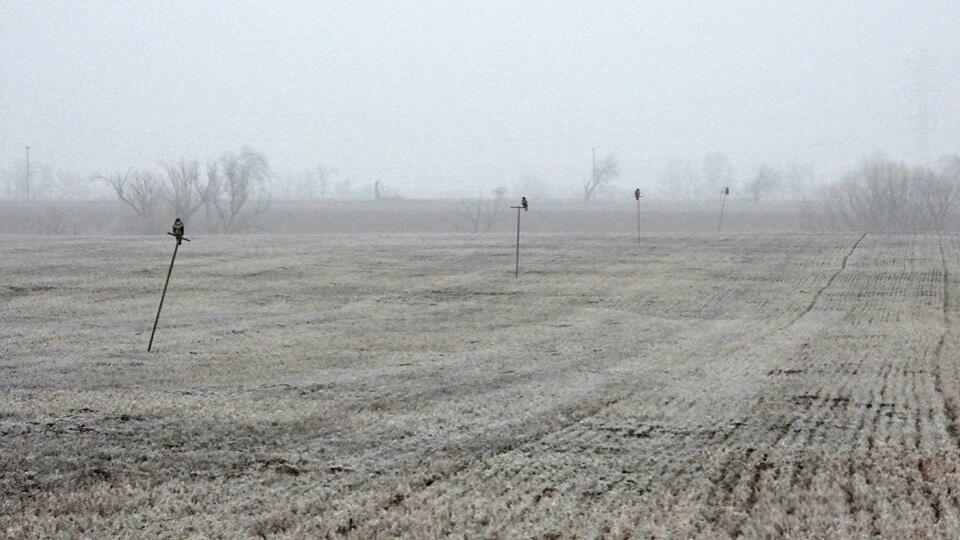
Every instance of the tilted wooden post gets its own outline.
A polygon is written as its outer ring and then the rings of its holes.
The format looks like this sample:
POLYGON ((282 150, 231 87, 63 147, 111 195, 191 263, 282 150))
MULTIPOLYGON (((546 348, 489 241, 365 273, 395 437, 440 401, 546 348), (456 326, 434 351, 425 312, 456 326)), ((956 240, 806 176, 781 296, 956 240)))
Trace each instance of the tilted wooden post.
POLYGON ((171 232, 166 233, 176 238, 176 244, 166 278, 161 298, 148 345, 148 352, 151 351, 163 304, 168 287, 177 253, 182 241, 191 241, 184 237, 184 226, 180 218, 176 218, 171 232))
POLYGON ((729 187, 724 187, 722 191, 722 196, 721 205, 718 223, 718 231, 722 231, 723 216, 726 197, 729 195, 729 187))
POLYGON ((637 243, 639 247, 641 240, 641 231, 640 208, 640 200, 643 196, 641 190, 637 187, 634 192, 634 196, 636 200, 637 210, 637 243))

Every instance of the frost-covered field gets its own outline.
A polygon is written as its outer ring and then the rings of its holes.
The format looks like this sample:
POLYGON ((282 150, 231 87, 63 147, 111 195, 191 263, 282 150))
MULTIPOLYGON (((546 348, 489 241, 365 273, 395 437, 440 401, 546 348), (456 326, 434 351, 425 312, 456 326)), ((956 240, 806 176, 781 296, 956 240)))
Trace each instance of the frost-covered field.
POLYGON ((172 244, 170 238, 2 238, 0 277, 0 535, 13 537, 294 536, 648 537, 811 536, 960 536, 960 392, 958 339, 960 246, 957 236, 785 235, 646 236, 639 248, 630 236, 525 236, 521 280, 513 280, 510 236, 287 236, 195 237, 180 253, 153 354, 144 352, 172 244))

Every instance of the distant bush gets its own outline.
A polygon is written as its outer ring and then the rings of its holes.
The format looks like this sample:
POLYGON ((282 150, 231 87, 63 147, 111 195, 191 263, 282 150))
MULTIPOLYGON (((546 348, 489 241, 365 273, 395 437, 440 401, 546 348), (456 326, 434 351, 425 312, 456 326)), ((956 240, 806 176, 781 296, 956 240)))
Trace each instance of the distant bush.
POLYGON ((479 195, 476 199, 464 199, 460 201, 457 209, 452 216, 451 223, 457 232, 482 233, 490 232, 496 225, 507 206, 505 202, 506 188, 499 187, 493 191, 494 196, 491 200, 479 195))
POLYGON ((924 167, 911 167, 904 164, 881 159, 875 159, 865 163, 839 181, 827 187, 821 200, 806 203, 802 218, 807 229, 882 231, 939 231, 945 229, 960 200, 960 178, 957 174, 958 167, 945 166, 940 172, 924 167))

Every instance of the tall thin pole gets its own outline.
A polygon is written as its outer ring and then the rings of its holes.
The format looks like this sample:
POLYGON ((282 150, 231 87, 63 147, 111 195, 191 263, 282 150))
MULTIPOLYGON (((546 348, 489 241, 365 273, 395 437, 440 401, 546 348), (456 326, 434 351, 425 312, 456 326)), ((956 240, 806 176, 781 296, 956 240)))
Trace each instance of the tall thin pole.
POLYGON ((517 218, 517 225, 516 248, 516 257, 515 278, 519 278, 519 266, 520 244, 520 221, 521 211, 522 207, 518 207, 517 210, 518 211, 517 218))
POLYGON ((718 231, 722 231, 723 216, 726 196, 727 196, 728 190, 725 188, 722 194, 722 199, 720 213, 718 223, 718 231))
POLYGON ((165 296, 169 283, 178 249, 180 242, 178 241, 175 247, 166 279, 158 309, 148 345, 148 352, 151 352, 152 345, 160 316, 165 296))
POLYGON ((639 247, 641 240, 641 231, 640 208, 640 201, 639 197, 636 198, 637 214, 637 243, 639 247))
POLYGON ((26 145, 26 166, 25 189, 25 199, 29 201, 31 197, 30 194, 30 147, 26 145))

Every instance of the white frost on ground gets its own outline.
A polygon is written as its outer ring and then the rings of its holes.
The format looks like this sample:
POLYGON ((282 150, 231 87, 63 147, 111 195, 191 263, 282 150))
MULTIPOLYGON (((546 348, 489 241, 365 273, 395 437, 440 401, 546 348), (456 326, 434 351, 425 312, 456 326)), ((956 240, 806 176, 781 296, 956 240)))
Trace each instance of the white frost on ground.
POLYGON ((648 236, 638 248, 631 236, 526 236, 520 281, 512 279, 512 242, 508 236, 354 236, 198 237, 181 249, 153 353, 144 352, 171 244, 163 239, 4 237, 0 290, 0 529, 8 536, 370 536, 637 537, 818 536, 959 536, 958 453, 960 394, 956 344, 958 244, 953 236, 834 235, 648 236))

